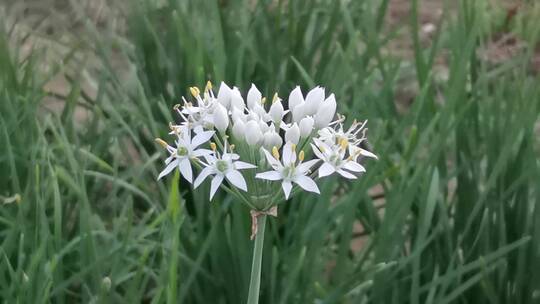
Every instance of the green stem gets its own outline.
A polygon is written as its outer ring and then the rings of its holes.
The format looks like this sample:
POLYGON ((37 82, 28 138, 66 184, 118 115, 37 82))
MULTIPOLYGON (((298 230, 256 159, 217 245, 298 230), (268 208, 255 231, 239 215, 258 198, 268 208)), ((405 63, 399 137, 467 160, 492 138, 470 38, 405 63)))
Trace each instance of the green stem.
POLYGON ((258 217, 258 224, 253 253, 251 275, 249 291, 247 304, 259 304, 259 296, 261 275, 262 253, 263 255, 264 235, 267 215, 263 214, 258 217))

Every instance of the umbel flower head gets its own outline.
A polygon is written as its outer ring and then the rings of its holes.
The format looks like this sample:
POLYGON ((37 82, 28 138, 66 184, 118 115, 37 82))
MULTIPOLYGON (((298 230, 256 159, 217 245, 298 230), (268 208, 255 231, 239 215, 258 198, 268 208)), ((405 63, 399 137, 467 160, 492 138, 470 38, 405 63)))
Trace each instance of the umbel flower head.
POLYGON ((276 94, 269 100, 263 96, 256 86, 252 85, 244 99, 238 88, 229 86, 222 82, 216 96, 209 81, 203 92, 195 87, 189 88, 194 101, 183 100, 183 104, 173 107, 182 120, 178 125, 170 124, 171 134, 174 138, 171 146, 161 139, 156 139, 169 153, 164 169, 159 175, 158 180, 178 168, 183 178, 197 187, 210 179, 209 199, 213 199, 220 187, 257 212, 264 212, 272 209, 280 202, 288 199, 300 190, 320 194, 316 181, 334 174, 349 179, 355 179, 366 170, 360 163, 365 157, 377 158, 374 154, 361 147, 366 138, 366 122, 353 121, 348 129, 344 128, 345 116, 336 114, 337 104, 334 94, 326 95, 325 88, 315 87, 304 96, 299 86, 292 90, 285 102, 276 94), (199 173, 194 180, 194 167, 199 173))

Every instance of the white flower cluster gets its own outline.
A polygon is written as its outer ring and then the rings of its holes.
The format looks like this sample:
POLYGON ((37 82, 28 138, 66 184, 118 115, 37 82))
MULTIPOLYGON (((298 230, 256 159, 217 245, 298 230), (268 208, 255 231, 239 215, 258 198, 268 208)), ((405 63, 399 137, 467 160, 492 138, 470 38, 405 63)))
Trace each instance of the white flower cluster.
POLYGON ((171 154, 165 161, 166 167, 159 175, 158 180, 178 167, 182 176, 196 188, 208 177, 212 176, 210 195, 211 200, 220 186, 240 199, 254 209, 264 209, 276 204, 280 199, 274 182, 280 182, 285 199, 289 199, 295 184, 305 191, 320 193, 315 180, 336 173, 348 179, 354 179, 366 169, 358 162, 364 157, 377 158, 374 154, 359 146, 366 138, 366 122, 360 123, 355 120, 347 130, 343 129, 344 116, 337 114, 335 121, 337 103, 333 93, 326 97, 324 88, 317 87, 309 91, 305 97, 298 86, 290 92, 286 105, 276 93, 270 103, 253 84, 249 90, 245 101, 237 87, 231 88, 222 81, 216 97, 209 82, 202 94, 196 86, 190 89, 195 101, 189 102, 183 98, 183 105, 176 105, 175 109, 183 120, 179 125, 170 125, 172 135, 176 137, 173 146, 160 139, 156 140, 171 154), (193 180, 193 166, 200 169, 199 175, 193 180), (208 144, 209 149, 199 147, 208 144), (263 173, 254 172, 257 167, 263 173), (228 186, 222 183, 228 180, 228 186), (312 159, 306 160, 310 155, 312 159))

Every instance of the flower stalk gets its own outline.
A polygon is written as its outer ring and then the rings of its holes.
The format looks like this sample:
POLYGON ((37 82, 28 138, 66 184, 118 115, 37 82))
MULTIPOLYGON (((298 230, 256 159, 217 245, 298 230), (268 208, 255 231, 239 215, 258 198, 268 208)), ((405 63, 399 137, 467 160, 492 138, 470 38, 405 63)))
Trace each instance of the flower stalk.
POLYGON ((259 302, 260 285, 261 279, 261 272, 262 260, 264 241, 264 235, 267 217, 267 215, 263 213, 257 215, 257 232, 255 236, 251 273, 249 289, 247 304, 258 304, 259 302))

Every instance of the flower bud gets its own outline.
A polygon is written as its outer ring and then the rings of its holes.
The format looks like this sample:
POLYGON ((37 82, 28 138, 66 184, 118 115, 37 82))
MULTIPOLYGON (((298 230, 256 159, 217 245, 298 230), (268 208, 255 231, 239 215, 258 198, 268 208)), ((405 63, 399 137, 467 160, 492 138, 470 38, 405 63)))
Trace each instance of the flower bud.
POLYGON ((305 101, 304 115, 313 115, 317 113, 321 104, 324 100, 325 95, 324 90, 323 88, 317 87, 308 92, 305 101))
POLYGON ((299 124, 300 134, 301 137, 304 138, 308 137, 311 133, 313 129, 314 123, 314 119, 310 116, 309 116, 302 119, 299 124))
POLYGON ((250 90, 248 91, 247 98, 247 104, 249 109, 253 109, 255 105, 260 105, 260 103, 262 99, 262 95, 259 90, 258 90, 254 84, 252 84, 250 90))
POLYGON ((285 140, 286 142, 290 142, 294 144, 297 144, 300 138, 300 130, 297 123, 295 123, 287 129, 285 133, 285 140))
POLYGON ((231 113, 231 117, 232 121, 236 123, 236 122, 240 120, 244 122, 246 122, 246 116, 241 109, 237 108, 232 108, 231 113))
POLYGON ((259 120, 259 127, 261 131, 262 132, 264 133, 268 131, 270 128, 263 120, 259 120))
POLYGON ((109 276, 105 276, 102 280, 101 285, 104 291, 108 292, 111 288, 112 284, 112 282, 109 276))
POLYGON ((283 142, 282 138, 281 137, 277 132, 273 132, 272 135, 272 143, 274 147, 280 148, 282 146, 283 142))
POLYGON ((290 94, 288 100, 288 106, 291 111, 299 105, 304 103, 304 99, 302 93, 300 89, 301 88, 297 86, 290 94))
POLYGON ((225 132, 227 128, 229 123, 229 119, 228 115, 227 110, 224 106, 219 103, 215 106, 213 118, 214 118, 214 125, 221 133, 225 132))
POLYGON ((264 134, 264 142, 263 144, 266 149, 269 150, 274 147, 275 147, 279 148, 282 144, 282 140, 278 133, 275 130, 271 129, 265 133, 264 134))
POLYGON ((254 112, 260 117, 263 118, 266 114, 266 112, 264 108, 261 104, 255 104, 250 109, 254 112))
POLYGON ((236 108, 242 110, 243 110, 245 106, 244 101, 238 88, 234 87, 231 92, 230 108, 232 109, 236 108))
POLYGON ((243 140, 245 139, 245 123, 241 120, 235 120, 232 129, 232 133, 235 138, 235 139, 244 141, 243 140))
POLYGON ((260 129, 259 125, 257 121, 252 120, 248 122, 247 122, 245 126, 245 139, 248 144, 252 146, 258 145, 262 142, 263 138, 263 135, 260 129))
POLYGON ((337 106, 334 94, 331 94, 322 104, 318 110, 315 116, 315 128, 319 129, 327 127, 332 120, 336 112, 336 108, 337 106))
POLYGON ((217 97, 217 101, 226 108, 230 108, 231 98, 231 89, 223 82, 221 82, 217 97))
POLYGON ((277 101, 272 104, 269 110, 269 114, 273 122, 277 124, 281 122, 283 117, 284 109, 282 104, 280 100, 278 99, 277 101))

